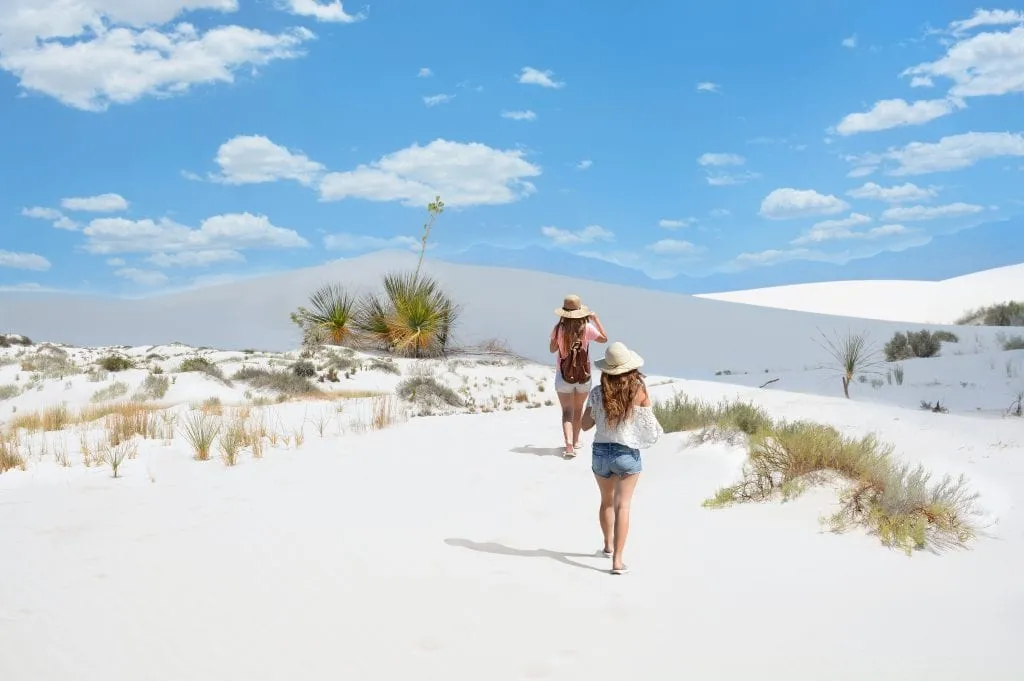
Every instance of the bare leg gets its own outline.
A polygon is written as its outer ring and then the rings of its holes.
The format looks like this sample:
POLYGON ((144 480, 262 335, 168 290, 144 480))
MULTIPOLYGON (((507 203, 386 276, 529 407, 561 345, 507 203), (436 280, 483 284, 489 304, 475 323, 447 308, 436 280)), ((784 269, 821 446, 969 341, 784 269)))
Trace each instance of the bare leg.
POLYGON ((572 448, 573 440, 573 395, 569 393, 565 393, 557 392, 561 408, 561 416, 565 453, 570 454, 574 453, 572 448))
POLYGON ((582 418, 588 396, 587 392, 575 392, 571 394, 572 402, 572 436, 571 443, 574 448, 579 444, 580 435, 582 428, 582 418))
POLYGON ((599 522, 603 536, 603 548, 605 552, 613 553, 613 536, 615 515, 614 500, 614 494, 617 481, 615 477, 603 478, 595 474, 601 497, 599 511, 599 522))
POLYGON ((630 506, 635 487, 638 481, 639 473, 623 477, 616 482, 616 495, 614 503, 614 536, 613 569, 621 569, 624 565, 623 554, 629 527, 630 506))

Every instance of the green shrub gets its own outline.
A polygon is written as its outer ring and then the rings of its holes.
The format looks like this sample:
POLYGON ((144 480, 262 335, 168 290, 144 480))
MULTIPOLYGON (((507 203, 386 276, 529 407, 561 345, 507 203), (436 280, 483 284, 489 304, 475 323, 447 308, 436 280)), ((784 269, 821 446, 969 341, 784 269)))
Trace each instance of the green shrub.
POLYGON ((133 368, 134 364, 130 359, 120 355, 112 354, 99 359, 96 363, 101 368, 109 372, 121 372, 133 368))
POLYGON ((163 398, 169 390, 170 384, 169 377, 164 375, 148 374, 136 394, 137 399, 147 400, 146 399, 158 400, 163 398))
POLYGON ((179 367, 178 371, 184 373, 194 372, 203 373, 222 381, 225 381, 222 369, 204 357, 200 356, 195 356, 184 359, 179 367))
POLYGON ((415 376, 403 380, 396 388, 397 395, 405 400, 424 407, 438 407, 443 406, 460 407, 464 406, 464 401, 455 391, 443 385, 434 378, 429 376, 415 376))
POLYGON ((1024 301, 1007 301, 967 312, 955 322, 958 324, 978 324, 986 326, 1024 326, 1024 301))
POLYGON ((454 327, 460 312, 459 308, 434 279, 407 273, 386 275, 383 282, 384 296, 368 295, 361 300, 356 317, 357 325, 361 333, 369 342, 390 352, 413 357, 425 357, 443 355, 448 349, 454 327))
POLYGON ((957 339, 954 335, 948 332, 932 332, 928 330, 919 330, 921 331, 896 332, 890 341, 886 343, 883 349, 886 360, 891 362, 916 358, 928 358, 937 356, 940 352, 942 339, 950 337, 957 339))
POLYGON ((293 374, 300 377, 308 378, 316 376, 316 369, 313 363, 303 360, 301 360, 294 363, 291 368, 293 374))
POLYGON ((1024 336, 1018 335, 1002 338, 1002 345, 1004 350, 1017 350, 1024 349, 1024 336))
POLYGON ((108 386, 97 391, 92 395, 91 402, 100 402, 112 400, 119 398, 127 394, 129 388, 127 384, 122 382, 114 382, 108 386))
POLYGON ((297 375, 291 371, 271 370, 255 367, 243 367, 234 374, 233 379, 239 381, 247 383, 253 388, 271 390, 283 395, 294 395, 313 394, 319 392, 308 378, 297 375))
POLYGON ((16 397, 21 394, 22 390, 21 387, 15 384, 7 384, 5 385, 0 385, 0 401, 7 400, 16 397))

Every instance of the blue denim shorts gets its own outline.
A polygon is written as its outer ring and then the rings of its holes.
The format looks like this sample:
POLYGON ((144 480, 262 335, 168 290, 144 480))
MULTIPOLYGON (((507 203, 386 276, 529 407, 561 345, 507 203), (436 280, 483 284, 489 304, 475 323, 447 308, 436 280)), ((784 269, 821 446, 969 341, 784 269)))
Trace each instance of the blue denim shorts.
POLYGON ((598 476, 607 479, 614 474, 622 477, 639 473, 643 470, 640 451, 618 443, 594 442, 592 446, 592 470, 598 476))

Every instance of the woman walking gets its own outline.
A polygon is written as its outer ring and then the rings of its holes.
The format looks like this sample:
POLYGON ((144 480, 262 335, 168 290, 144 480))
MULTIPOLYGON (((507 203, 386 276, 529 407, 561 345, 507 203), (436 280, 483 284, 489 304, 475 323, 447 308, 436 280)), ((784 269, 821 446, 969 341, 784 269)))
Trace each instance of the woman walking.
POLYGON ((622 558, 629 528, 630 503, 642 468, 640 449, 648 448, 657 442, 664 431, 651 410, 651 401, 640 370, 645 360, 620 342, 615 342, 608 347, 604 358, 595 363, 601 372, 600 384, 591 391, 588 404, 582 419, 583 430, 596 428, 592 452, 592 467, 600 492, 599 522, 604 540, 604 554, 612 558, 612 574, 623 574, 629 571, 622 558))
POLYGON ((562 307, 555 310, 560 319, 551 332, 548 351, 557 354, 555 381, 555 389, 560 402, 564 447, 563 455, 567 458, 574 457, 578 449, 583 409, 592 385, 589 345, 591 341, 607 342, 607 335, 597 315, 584 305, 576 294, 565 297, 562 307))

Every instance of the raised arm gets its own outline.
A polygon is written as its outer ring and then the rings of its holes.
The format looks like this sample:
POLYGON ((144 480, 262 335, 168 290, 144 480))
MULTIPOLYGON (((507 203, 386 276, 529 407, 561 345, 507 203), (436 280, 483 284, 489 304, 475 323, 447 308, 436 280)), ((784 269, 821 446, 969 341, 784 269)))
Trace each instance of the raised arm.
POLYGON ((601 343, 605 343, 609 340, 606 332, 597 314, 591 314, 591 320, 600 335, 596 338, 594 340, 601 343))
POLYGON ((558 350, 557 337, 558 324, 556 324, 552 330, 550 337, 549 346, 549 352, 553 353, 558 350))

